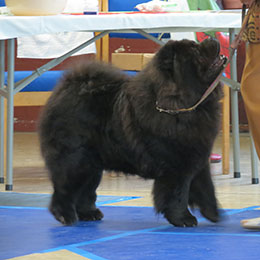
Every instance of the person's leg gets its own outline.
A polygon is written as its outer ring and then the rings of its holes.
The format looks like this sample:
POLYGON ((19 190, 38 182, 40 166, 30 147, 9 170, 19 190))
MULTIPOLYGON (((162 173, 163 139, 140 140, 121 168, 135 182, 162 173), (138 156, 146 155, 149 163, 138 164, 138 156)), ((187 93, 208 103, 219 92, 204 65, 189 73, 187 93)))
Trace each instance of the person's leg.
MULTIPOLYGON (((246 112, 248 120, 249 126, 254 142, 259 159, 260 157, 260 44, 249 44, 247 51, 246 59, 246 63, 244 69, 242 77, 241 87, 241 91, 244 102, 246 112)), ((242 220, 241 223, 242 227, 250 229, 260 229, 260 217, 258 218, 242 220)))
POLYGON ((246 63, 244 69, 242 77, 241 87, 241 91, 244 102, 246 112, 248 120, 249 126, 255 145, 258 156, 260 159, 260 44, 249 44, 247 51, 246 63))

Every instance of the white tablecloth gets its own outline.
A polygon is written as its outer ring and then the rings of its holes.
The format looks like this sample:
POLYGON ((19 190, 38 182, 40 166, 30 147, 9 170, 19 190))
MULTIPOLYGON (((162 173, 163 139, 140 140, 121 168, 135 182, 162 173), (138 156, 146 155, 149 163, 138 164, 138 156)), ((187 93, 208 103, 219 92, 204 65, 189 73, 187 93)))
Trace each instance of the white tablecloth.
MULTIPOLYGON (((75 48, 81 44, 82 44, 93 37, 93 33, 89 32, 61 32, 53 34, 44 34, 31 36, 27 36, 19 38, 18 39, 17 58, 27 58, 46 59, 55 58, 63 55, 75 48)), ((96 53, 96 49, 95 42, 74 54, 75 55, 79 55, 92 53, 96 53)))
MULTIPOLYGON (((93 38, 93 33, 89 32, 60 32, 53 34, 43 34, 30 36, 20 37, 18 39, 17 58, 26 58, 47 59, 59 57, 65 54, 81 44, 83 44, 88 39, 93 38)), ((98 11, 98 0, 67 0, 66 6, 63 12, 66 13, 84 13, 85 5, 95 7, 94 11, 98 11)), ((96 47, 94 43, 81 50, 73 55, 79 55, 91 53, 96 53, 96 47)))
POLYGON ((119 30, 124 31, 128 31, 134 29, 143 29, 149 32, 165 32, 188 31, 209 31, 214 29, 218 31, 228 31, 229 28, 237 29, 241 27, 241 11, 223 11, 195 11, 170 13, 152 14, 144 14, 140 13, 136 14, 119 14, 97 15, 68 15, 46 16, 0 16, 0 39, 8 39, 31 35, 44 34, 49 34, 61 32, 85 31, 92 32, 98 32, 106 30, 111 30, 115 31, 119 30))

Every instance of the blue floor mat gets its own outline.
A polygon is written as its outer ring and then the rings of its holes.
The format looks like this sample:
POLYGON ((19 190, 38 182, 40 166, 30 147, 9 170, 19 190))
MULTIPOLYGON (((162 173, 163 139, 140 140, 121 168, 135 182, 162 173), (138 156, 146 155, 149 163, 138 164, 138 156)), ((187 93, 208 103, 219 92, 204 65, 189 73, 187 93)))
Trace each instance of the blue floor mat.
POLYGON ((253 207, 235 210, 231 209, 222 211, 225 216, 222 222, 215 224, 209 222, 200 216, 198 212, 194 212, 200 222, 197 228, 177 228, 169 225, 163 217, 155 214, 153 208, 147 207, 132 207, 104 206, 100 207, 105 216, 102 221, 94 222, 80 222, 73 226, 63 226, 54 219, 47 209, 39 208, 7 207, 0 207, 0 260, 34 253, 54 251, 66 249, 93 260, 112 260, 137 259, 144 260, 148 259, 165 260, 169 259, 188 260, 206 259, 217 260, 232 260, 259 259, 260 253, 260 232, 247 231, 240 227, 240 220, 248 218, 260 217, 260 211, 253 207))

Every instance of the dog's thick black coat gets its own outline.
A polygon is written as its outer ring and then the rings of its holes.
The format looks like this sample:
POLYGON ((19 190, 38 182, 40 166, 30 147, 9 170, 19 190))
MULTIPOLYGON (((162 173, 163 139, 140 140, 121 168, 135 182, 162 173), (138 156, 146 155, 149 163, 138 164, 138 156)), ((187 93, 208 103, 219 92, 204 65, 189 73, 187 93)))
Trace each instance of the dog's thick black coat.
POLYGON ((219 56, 219 43, 214 40, 207 40, 200 44, 187 40, 170 41, 160 49, 144 70, 134 77, 128 77, 118 69, 106 64, 91 62, 67 72, 54 91, 43 111, 39 127, 41 148, 54 188, 50 209, 57 220, 68 225, 78 220, 101 220, 104 214, 95 206, 97 188, 100 182, 103 170, 121 171, 130 174, 136 174, 144 178, 154 179, 153 195, 156 212, 163 214, 170 223, 177 226, 195 226, 198 222, 188 209, 188 205, 197 205, 204 216, 215 223, 219 218, 213 183, 210 176, 209 158, 213 143, 219 128, 219 100, 221 96, 221 87, 217 88, 195 111, 172 115, 156 110, 156 104, 165 109, 175 109, 189 107, 196 103, 220 71, 223 64, 219 56))

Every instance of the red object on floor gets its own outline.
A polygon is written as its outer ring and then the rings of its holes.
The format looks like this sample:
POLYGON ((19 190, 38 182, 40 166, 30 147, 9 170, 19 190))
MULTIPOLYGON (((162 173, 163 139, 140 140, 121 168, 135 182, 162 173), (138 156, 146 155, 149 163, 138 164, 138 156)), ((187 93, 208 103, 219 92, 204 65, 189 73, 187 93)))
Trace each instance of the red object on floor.
POLYGON ((221 162, 222 157, 221 156, 221 155, 213 153, 210 155, 210 162, 213 163, 217 163, 221 162))

